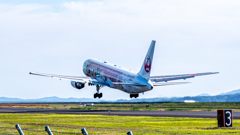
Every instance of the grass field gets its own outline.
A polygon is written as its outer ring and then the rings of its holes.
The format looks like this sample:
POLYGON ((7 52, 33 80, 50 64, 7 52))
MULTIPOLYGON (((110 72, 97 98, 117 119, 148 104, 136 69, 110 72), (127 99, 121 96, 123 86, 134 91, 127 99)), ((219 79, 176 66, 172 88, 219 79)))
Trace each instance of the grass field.
MULTIPOLYGON (((81 133, 81 128, 86 128, 89 134, 119 135, 118 134, 126 135, 127 131, 132 131, 134 135, 148 135, 171 134, 234 134, 240 134, 240 120, 233 120, 233 128, 217 128, 217 119, 191 118, 183 118, 161 117, 150 117, 122 116, 113 116, 91 115, 77 115, 55 114, 15 114, 4 113, 0 114, 0 134, 18 134, 16 129, 1 128, 1 127, 5 127, 14 128, 15 124, 19 124, 22 129, 35 130, 39 131, 29 131, 23 130, 25 134, 30 135, 46 135, 47 133, 43 131, 45 126, 48 124, 52 131, 65 132, 74 132, 81 133)), ((60 135, 60 133, 53 132, 54 135, 60 135)), ((62 135, 67 133, 61 133, 62 135)))
POLYGON ((19 104, 19 107, 18 104, 10 105, 12 104, 6 105, 8 104, 0 104, 0 107, 9 107, 32 108, 51 109, 71 109, 90 110, 126 110, 145 111, 176 111, 174 110, 183 111, 215 111, 218 109, 234 109, 235 112, 240 111, 240 103, 238 102, 225 102, 221 103, 221 102, 212 103, 206 102, 208 103, 139 103, 124 104, 120 103, 114 104, 113 103, 109 104, 101 103, 95 103, 94 107, 83 107, 83 105, 79 105, 78 103, 74 104, 19 104), (148 107, 145 106, 150 106, 148 107))

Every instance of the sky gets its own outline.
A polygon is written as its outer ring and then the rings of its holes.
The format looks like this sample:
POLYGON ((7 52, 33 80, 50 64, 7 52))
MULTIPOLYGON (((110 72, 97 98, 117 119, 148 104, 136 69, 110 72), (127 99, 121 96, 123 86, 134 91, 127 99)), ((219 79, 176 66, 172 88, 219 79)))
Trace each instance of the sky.
MULTIPOLYGON (((45 0, 37 0, 33 1, 27 0, 0 0, 0 63, 0 97, 10 97, 28 99, 55 96, 63 98, 73 97, 80 98, 92 98, 97 88, 88 86, 80 90, 74 88, 70 85, 70 81, 61 81, 56 79, 29 75, 29 72, 33 72, 77 76, 83 76, 82 67, 85 60, 89 58, 97 58, 138 72, 140 69, 151 41, 156 39, 156 44, 152 68, 151 75, 169 75, 206 72, 220 72, 220 74, 193 78, 187 80, 190 84, 156 87, 151 91, 144 93, 144 95, 140 94, 139 98, 168 97, 194 96, 203 93, 214 95, 240 88, 239 78, 240 60, 240 0, 204 0, 200 1, 184 0, 173 0, 169 1, 165 0, 93 0, 85 1, 53 0, 49 1, 45 0)), ((103 94, 103 100, 129 99, 129 94, 116 90, 105 87, 100 90, 103 94)))

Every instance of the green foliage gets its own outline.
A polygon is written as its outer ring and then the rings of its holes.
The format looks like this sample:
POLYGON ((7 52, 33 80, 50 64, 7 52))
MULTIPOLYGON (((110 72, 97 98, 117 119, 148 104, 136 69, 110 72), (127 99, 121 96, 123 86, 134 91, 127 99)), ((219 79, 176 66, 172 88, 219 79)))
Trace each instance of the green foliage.
MULTIPOLYGON (((218 109, 234 109, 234 111, 240 111, 240 102, 214 102, 216 103, 207 102, 205 103, 202 102, 198 103, 97 103, 92 107, 87 107, 83 105, 79 105, 78 103, 74 104, 48 104, 50 105, 46 107, 38 106, 14 106, 12 107, 29 108, 35 108, 54 109, 71 109, 90 110, 126 110, 145 111, 156 111, 161 110, 161 111, 165 110, 176 111, 174 110, 187 111, 214 111, 218 109)), ((1 107, 5 107, 7 106, 3 106, 1 107)))
POLYGON ((92 109, 90 110, 125 110, 144 111, 156 111, 160 110, 171 111, 214 111, 218 109, 234 109, 234 111, 240 111, 240 103, 234 102, 232 103, 228 102, 226 103, 132 103, 126 104, 128 103, 123 104, 119 103, 115 104, 113 103, 109 104, 101 103, 95 103, 95 106, 93 107, 70 107, 70 109, 75 109, 86 110, 90 108, 92 109))
MULTIPOLYGON (((39 132, 29 131, 24 130, 24 133, 28 135, 42 135, 47 133, 43 129, 47 124, 52 131, 67 132, 74 132, 81 133, 81 128, 86 128, 89 134, 94 135, 94 134, 115 135, 126 135, 126 132, 131 130, 134 134, 145 135, 173 134, 234 134, 232 133, 240 134, 240 120, 233 120, 233 128, 217 128, 217 119, 191 118, 180 118, 164 117, 126 116, 88 115, 78 115, 56 114, 12 114, 0 113, 0 127, 10 127, 14 128, 14 124, 19 124, 22 129, 39 130, 39 132)), ((17 129, 12 129, 0 128, 0 134, 18 134, 17 129)), ((56 135, 61 134, 53 132, 56 135)))
POLYGON ((168 111, 191 111, 193 109, 185 108, 166 108, 163 110, 168 111))

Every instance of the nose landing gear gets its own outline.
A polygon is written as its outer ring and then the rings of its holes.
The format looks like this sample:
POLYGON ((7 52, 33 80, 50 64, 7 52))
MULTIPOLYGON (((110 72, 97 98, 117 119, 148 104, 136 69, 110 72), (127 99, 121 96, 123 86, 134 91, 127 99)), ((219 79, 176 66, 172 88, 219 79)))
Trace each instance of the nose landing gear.
POLYGON ((94 83, 93 85, 90 81, 88 84, 88 86, 90 86, 94 85, 94 83))
POLYGON ((130 94, 130 98, 134 97, 136 98, 140 95, 138 94, 130 94))

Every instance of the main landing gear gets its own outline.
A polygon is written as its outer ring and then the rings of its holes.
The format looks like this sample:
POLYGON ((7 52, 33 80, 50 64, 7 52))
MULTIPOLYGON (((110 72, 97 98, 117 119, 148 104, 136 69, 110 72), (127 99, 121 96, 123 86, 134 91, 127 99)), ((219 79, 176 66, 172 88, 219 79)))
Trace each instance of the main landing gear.
POLYGON ((102 97, 102 93, 95 93, 94 96, 94 98, 98 98, 96 97, 101 98, 102 97))
POLYGON ((96 85, 97 93, 94 94, 94 98, 98 98, 96 97, 100 98, 104 95, 101 93, 99 93, 99 90, 104 86, 98 85, 96 85))
POLYGON ((138 94, 130 94, 130 98, 134 97, 136 98, 140 95, 138 94))

